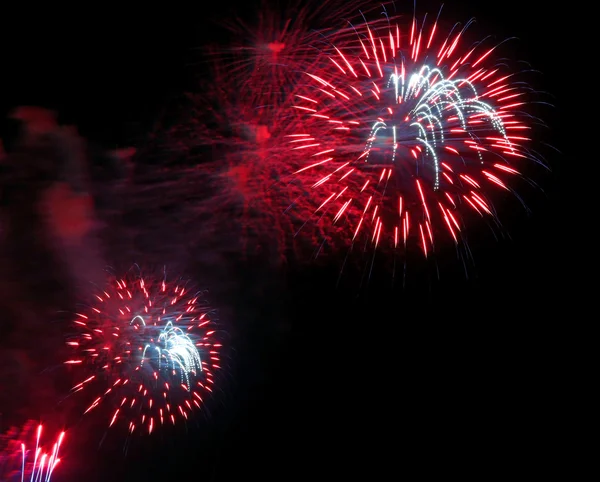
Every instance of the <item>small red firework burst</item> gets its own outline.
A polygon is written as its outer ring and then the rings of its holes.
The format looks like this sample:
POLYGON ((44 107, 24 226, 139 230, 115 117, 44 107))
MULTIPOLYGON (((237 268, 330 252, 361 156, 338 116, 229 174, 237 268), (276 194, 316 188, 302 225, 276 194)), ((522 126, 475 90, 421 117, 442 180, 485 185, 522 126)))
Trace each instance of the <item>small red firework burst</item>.
POLYGON ((406 252, 414 245, 427 257, 438 243, 452 242, 459 246, 471 217, 487 219, 500 226, 493 203, 501 192, 510 192, 522 203, 509 181, 520 176, 522 160, 543 163, 528 146, 532 119, 523 109, 531 91, 518 77, 519 72, 507 70, 505 61, 494 62, 497 46, 480 42, 465 46, 465 33, 471 22, 444 31, 437 20, 414 18, 408 23, 385 13, 372 22, 365 13, 361 22, 328 34, 322 41, 317 63, 305 72, 306 89, 296 96, 295 108, 305 114, 304 127, 288 135, 289 149, 296 154, 294 178, 309 194, 298 201, 293 208, 306 225, 309 219, 326 241, 336 237, 348 240, 348 244, 406 252))
POLYGON ((74 323, 77 333, 66 341, 75 353, 66 363, 78 372, 79 382, 71 389, 90 400, 84 412, 88 413, 100 406, 109 409, 109 427, 121 422, 127 425, 130 434, 139 429, 150 434, 158 425, 175 424, 178 419, 187 420, 193 409, 200 408, 205 394, 213 391, 214 371, 219 369, 219 350, 222 345, 215 340, 216 326, 209 316, 210 311, 201 293, 194 291, 183 281, 170 283, 163 279, 144 278, 139 275, 131 275, 115 280, 96 296, 95 303, 75 316, 74 323))

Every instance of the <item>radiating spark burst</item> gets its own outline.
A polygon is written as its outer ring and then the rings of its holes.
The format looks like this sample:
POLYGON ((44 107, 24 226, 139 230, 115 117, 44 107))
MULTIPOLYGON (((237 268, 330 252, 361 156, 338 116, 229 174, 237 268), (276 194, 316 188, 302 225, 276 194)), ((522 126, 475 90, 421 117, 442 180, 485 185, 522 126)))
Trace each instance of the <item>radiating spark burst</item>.
POLYGON ((229 79, 236 79, 238 86, 253 103, 257 107, 277 106, 287 102, 288 95, 297 85, 301 72, 315 62, 315 50, 313 45, 320 35, 322 30, 338 19, 353 12, 361 2, 356 0, 330 0, 326 2, 315 0, 296 0, 279 5, 276 2, 261 0, 259 8, 255 8, 256 18, 251 20, 236 16, 227 17, 221 22, 231 36, 230 44, 227 48, 217 47, 212 52, 220 66, 225 67, 229 79))
POLYGON ((229 43, 202 49, 202 61, 207 63, 211 78, 204 84, 198 86, 196 94, 189 94, 185 117, 169 133, 168 144, 179 147, 188 164, 192 158, 202 166, 202 170, 211 174, 208 184, 216 187, 212 209, 222 211, 229 221, 235 220, 233 237, 242 241, 244 251, 267 250, 282 260, 286 235, 289 230, 288 220, 280 215, 282 210, 281 201, 286 189, 279 189, 279 180, 287 174, 289 152, 285 135, 300 121, 301 113, 291 109, 295 92, 305 70, 315 62, 315 51, 312 45, 321 35, 321 28, 329 25, 339 14, 354 11, 359 1, 333 0, 328 2, 296 0, 279 4, 261 0, 260 7, 252 10, 250 15, 231 15, 218 22, 226 29, 229 43), (209 150, 202 160, 199 154, 209 150), (216 161, 211 163, 207 161, 208 156, 216 161))
MULTIPOLYGON (((6 448, 9 453, 0 457, 0 462, 4 459, 8 460, 8 466, 9 474, 4 471, 5 463, 0 464, 0 476, 2 476, 2 480, 10 481, 31 482, 50 482, 53 474, 60 461, 59 452, 65 436, 65 432, 61 432, 58 436, 50 451, 45 451, 41 443, 42 439, 43 426, 40 423, 35 431, 36 437, 35 448, 33 451, 27 448, 27 444, 23 438, 19 438, 18 457, 19 461, 15 460, 17 456, 16 440, 9 440, 6 448)), ((29 433, 27 424, 23 433, 29 433)), ((30 439, 27 435, 25 438, 30 439)))
POLYGON ((144 279, 140 276, 127 276, 108 285, 106 289, 96 295, 96 303, 83 313, 77 313, 74 322, 78 334, 66 341, 76 354, 65 363, 86 372, 72 390, 90 394, 90 402, 84 413, 88 413, 101 405, 110 407, 109 428, 120 421, 126 424, 130 433, 139 429, 150 434, 158 425, 175 424, 178 419, 187 420, 193 409, 201 407, 204 392, 212 392, 214 383, 214 370, 219 369, 219 350, 222 345, 215 342, 215 327, 209 316, 208 306, 200 301, 203 294, 191 291, 186 282, 170 283, 165 280, 144 279))
POLYGON ((533 117, 520 110, 526 103, 527 88, 516 80, 516 73, 493 61, 498 46, 487 46, 480 42, 466 48, 461 45, 471 21, 461 28, 457 23, 447 34, 440 31, 437 14, 435 21, 419 20, 415 14, 407 27, 386 14, 383 19, 363 22, 328 37, 326 61, 306 72, 307 90, 303 95, 297 95, 295 108, 306 114, 306 128, 288 136, 292 150, 302 155, 302 164, 294 173, 302 185, 309 187, 316 204, 310 209, 318 222, 350 235, 352 245, 360 239, 374 248, 391 248, 406 253, 415 242, 426 257, 433 251, 435 242, 451 239, 459 247, 468 218, 472 215, 490 219, 499 227, 490 189, 510 192, 523 202, 509 184, 509 178, 521 175, 518 161, 527 160, 543 163, 538 155, 526 146, 530 140, 526 135, 533 117), (354 34, 350 40, 348 30, 354 34))
MULTIPOLYGON (((212 162, 197 159, 205 176, 203 187, 211 192, 210 200, 197 208, 198 220, 206 213, 201 210, 207 206, 208 221, 215 219, 214 213, 223 213, 220 217, 226 221, 228 238, 240 241, 244 245, 237 249, 245 253, 255 252, 258 246, 267 246, 279 258, 290 226, 281 224, 288 221, 280 215, 282 209, 280 199, 277 195, 278 180, 286 173, 287 163, 281 160, 290 156, 285 135, 287 127, 300 122, 300 115, 291 109, 291 102, 281 105, 258 105, 251 91, 240 87, 240 80, 227 75, 223 64, 214 67, 215 87, 197 95, 190 94, 189 118, 183 119, 177 129, 171 133, 171 143, 179 145, 189 159, 197 158, 197 153, 209 150, 212 162)), ((270 89, 268 85, 256 88, 261 91, 270 89)))

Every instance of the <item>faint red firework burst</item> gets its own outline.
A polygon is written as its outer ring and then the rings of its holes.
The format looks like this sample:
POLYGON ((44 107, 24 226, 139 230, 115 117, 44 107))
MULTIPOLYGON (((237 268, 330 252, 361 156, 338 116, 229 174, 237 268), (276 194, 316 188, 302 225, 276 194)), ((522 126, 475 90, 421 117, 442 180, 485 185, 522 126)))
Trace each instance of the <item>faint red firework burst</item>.
MULTIPOLYGON (((291 109, 291 103, 285 107, 262 110, 252 105, 252 101, 245 96, 243 91, 233 92, 233 86, 228 93, 209 92, 207 96, 190 96, 192 107, 197 113, 196 119, 210 119, 210 126, 202 126, 189 135, 188 140, 178 142, 199 147, 205 145, 206 156, 213 159, 198 166, 199 171, 203 172, 211 193, 206 204, 198 207, 199 216, 209 207, 213 214, 217 212, 226 219, 230 227, 228 235, 235 235, 243 245, 242 251, 247 253, 268 245, 273 254, 279 256, 284 248, 286 235, 290 228, 285 218, 279 215, 286 206, 282 200, 279 180, 286 165, 282 158, 289 156, 282 126, 296 123, 300 117, 291 109)), ((182 130, 187 129, 186 124, 193 126, 200 122, 193 121, 188 123, 184 121, 179 127, 178 139, 187 136, 182 130)), ((224 75, 220 88, 225 89, 227 79, 224 75)))
POLYGON ((246 93, 248 103, 254 106, 277 106, 287 103, 290 92, 294 90, 300 78, 300 74, 314 63, 317 52, 314 47, 317 40, 333 23, 355 11, 362 2, 358 1, 329 0, 325 2, 294 0, 283 5, 267 0, 261 0, 260 5, 255 9, 256 19, 248 20, 236 15, 228 16, 220 23, 225 29, 230 38, 230 43, 226 47, 218 46, 213 49, 211 56, 219 67, 229 78, 234 80, 238 88, 246 93))
POLYGON ((80 392, 89 399, 84 414, 102 406, 109 410, 109 427, 122 420, 131 434, 139 428, 149 433, 166 423, 175 424, 178 419, 187 420, 193 409, 201 408, 204 394, 213 392, 214 371, 219 369, 219 351, 222 345, 215 339, 216 327, 210 316, 210 310, 201 293, 193 291, 186 281, 167 282, 166 278, 160 279, 146 278, 130 272, 128 276, 116 279, 96 296, 96 302, 81 313, 77 313, 73 323, 78 333, 66 341, 75 353, 65 363, 75 370, 80 381, 72 388, 73 392, 80 392))
POLYGON ((267 245, 281 259, 285 251, 290 226, 281 213, 289 204, 287 189, 279 182, 287 173, 289 152, 285 135, 297 126, 302 116, 291 108, 296 90, 303 71, 310 67, 318 53, 313 47, 317 39, 323 35, 323 28, 340 15, 353 11, 360 2, 335 0, 327 3, 314 1, 308 2, 295 1, 282 7, 263 0, 254 20, 246 20, 233 15, 220 22, 230 37, 229 45, 210 47, 207 60, 212 79, 201 86, 198 93, 189 95, 190 106, 187 115, 171 133, 173 143, 186 146, 190 152, 204 145, 207 156, 212 156, 213 162, 204 162, 202 168, 213 173, 215 189, 214 204, 241 220, 240 234, 246 248, 267 245))

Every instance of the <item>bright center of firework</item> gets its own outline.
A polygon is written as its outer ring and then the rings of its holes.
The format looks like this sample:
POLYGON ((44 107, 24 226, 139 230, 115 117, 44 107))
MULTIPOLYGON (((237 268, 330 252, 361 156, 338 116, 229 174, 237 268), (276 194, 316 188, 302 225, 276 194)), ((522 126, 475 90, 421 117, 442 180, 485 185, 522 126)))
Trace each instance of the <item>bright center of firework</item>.
POLYGON ((421 82, 421 76, 415 74, 411 76, 409 82, 405 82, 405 75, 391 74, 383 92, 379 92, 385 105, 375 121, 370 125, 370 131, 364 146, 364 161, 373 166, 392 164, 397 160, 397 153, 399 145, 406 146, 415 145, 418 141, 418 129, 413 120, 419 101, 418 94, 420 89, 414 87, 421 82))
POLYGON ((268 48, 272 51, 274 56, 276 56, 285 48, 285 44, 277 41, 276 42, 272 42, 268 44, 268 48))
MULTIPOLYGON (((156 339, 151 338, 149 342, 144 345, 141 356, 140 368, 145 369, 150 369, 154 371, 169 371, 174 375, 179 374, 181 380, 181 384, 185 385, 186 389, 190 390, 190 376, 196 376, 197 373, 202 371, 202 363, 199 352, 190 337, 185 334, 183 330, 173 325, 173 322, 168 322, 162 330, 156 339)), ((132 324, 136 319, 140 319, 144 327, 146 327, 142 317, 138 316, 132 320, 132 324)))
MULTIPOLYGON (((361 158, 371 166, 396 165, 399 160, 399 149, 411 150, 414 158, 417 151, 432 161, 436 175, 435 188, 439 185, 439 163, 437 149, 446 142, 445 123, 449 117, 453 118, 460 129, 467 131, 466 120, 475 115, 486 121, 492 129, 505 135, 503 125, 492 106, 480 101, 476 90, 468 79, 462 78, 452 80, 445 78, 441 70, 424 65, 417 72, 407 75, 404 69, 396 69, 389 77, 384 89, 379 90, 378 94, 384 103, 383 109, 371 125, 361 158)), ((402 155, 402 159, 410 158, 402 155)))

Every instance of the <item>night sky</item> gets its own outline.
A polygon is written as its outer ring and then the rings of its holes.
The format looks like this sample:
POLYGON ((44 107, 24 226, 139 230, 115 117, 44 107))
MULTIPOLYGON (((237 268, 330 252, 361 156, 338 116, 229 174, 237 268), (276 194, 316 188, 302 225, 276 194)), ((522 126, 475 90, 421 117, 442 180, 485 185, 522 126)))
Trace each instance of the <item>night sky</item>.
MULTIPOLYGON (((536 89, 550 93, 541 97, 555 107, 539 107, 539 114, 549 126, 536 140, 552 171, 532 170, 541 188, 525 194, 533 214, 502 212, 510 238, 496 240, 483 233, 475 233, 472 248, 476 263, 467 277, 450 253, 433 263, 407 271, 406 281, 379 271, 368 284, 351 275, 336 284, 341 259, 331 258, 275 265, 258 256, 226 255, 226 264, 206 251, 187 258, 187 270, 212 289, 212 298, 230 342, 221 389, 189 431, 133 443, 126 456, 118 439, 96 448, 103 431, 88 427, 66 446, 62 471, 53 478, 58 482, 77 480, 232 480, 239 477, 286 480, 297 477, 374 478, 418 472, 443 474, 498 473, 521 461, 529 464, 525 474, 532 475, 543 446, 552 435, 547 420, 553 410, 554 380, 562 374, 555 347, 559 329, 558 313, 568 313, 572 288, 566 285, 568 247, 557 226, 566 208, 564 178, 566 156, 540 144, 549 143, 561 152, 565 147, 561 68, 557 53, 563 40, 556 27, 567 13, 545 9, 546 1, 446 2, 442 16, 457 21, 477 17, 476 34, 519 38, 509 50, 541 72, 534 79, 536 89)), ((106 148, 144 145, 153 131, 171 123, 182 93, 196 89, 198 78, 208 78, 198 60, 198 50, 209 42, 227 42, 225 34, 218 34, 213 22, 232 11, 251 14, 252 7, 237 8, 232 3, 202 11, 199 3, 185 6, 165 4, 128 11, 89 6, 77 11, 17 14, 3 33, 1 118, 16 105, 41 105, 56 109, 64 122, 75 123, 87 139, 106 148)), ((2 120, 2 136, 9 141, 15 126, 2 120)), ((152 260, 169 265, 185 262, 174 248, 174 259, 152 260)), ((437 11, 435 2, 419 2, 420 11, 437 11)))

